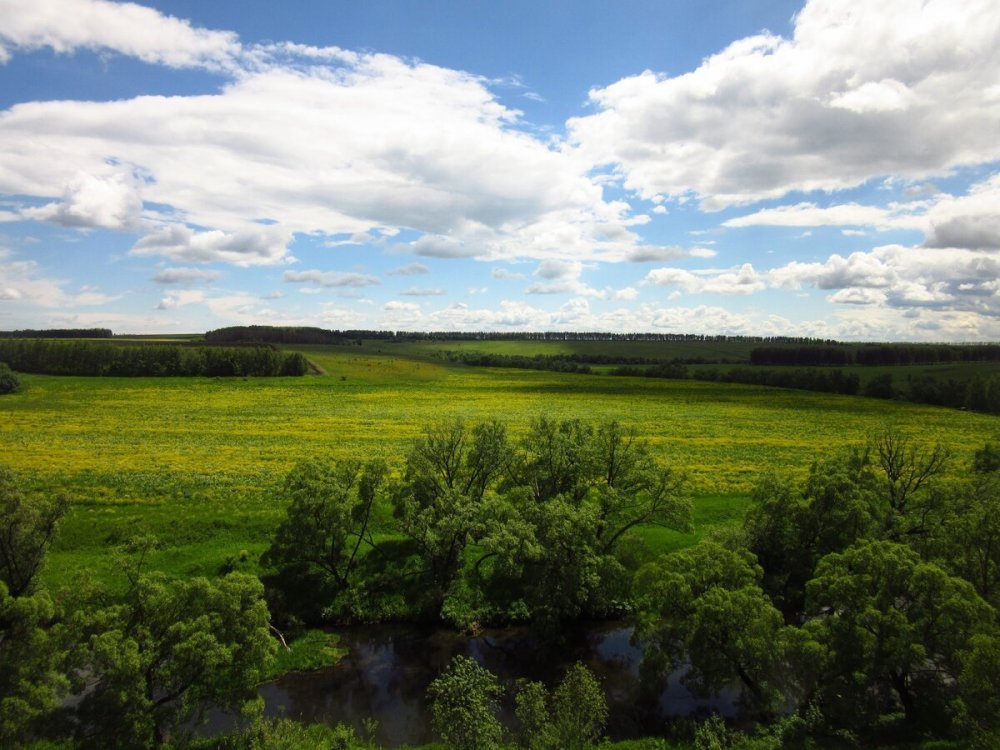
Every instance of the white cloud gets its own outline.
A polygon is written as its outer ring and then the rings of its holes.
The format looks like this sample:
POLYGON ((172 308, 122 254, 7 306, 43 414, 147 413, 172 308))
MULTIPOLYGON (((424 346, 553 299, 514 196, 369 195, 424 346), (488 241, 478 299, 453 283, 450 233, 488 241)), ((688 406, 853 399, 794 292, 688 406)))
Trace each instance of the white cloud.
POLYGON ((172 284, 186 284, 209 283, 216 281, 221 277, 221 272, 187 267, 175 267, 173 268, 165 268, 157 272, 153 278, 154 282, 165 285, 172 284))
POLYGON ((145 62, 177 67, 222 67, 241 50, 236 35, 232 33, 193 28, 189 22, 166 16, 153 9, 132 3, 109 2, 105 0, 0 0, 0 15, 5 20, 0 27, 0 43, 16 50, 49 48, 58 53, 70 53, 78 49, 108 50, 137 58, 145 62))
POLYGON ((391 276, 404 276, 426 274, 430 272, 430 270, 425 264, 414 262, 404 266, 393 268, 386 273, 391 276))
POLYGON ((525 278, 523 273, 511 271, 505 268, 493 268, 491 273, 492 278, 500 280, 520 280, 525 278))
POLYGON ((793 191, 841 190, 887 174, 913 179, 942 174, 957 166, 988 163, 1000 157, 1000 145, 994 129, 1000 113, 1000 7, 992 0, 886 0, 876 3, 858 3, 853 0, 811 0, 795 17, 794 37, 787 39, 765 34, 736 41, 689 73, 672 77, 646 72, 589 92, 598 113, 568 121, 570 140, 596 164, 615 164, 627 188, 648 199, 660 193, 677 199, 694 193, 708 211, 778 197, 793 191))
POLYGON ((638 290, 632 287, 626 287, 615 292, 614 297, 617 300, 633 300, 638 298, 639 294, 638 290))
POLYGON ((692 249, 688 252, 691 257, 702 258, 711 258, 716 257, 718 253, 713 249, 705 247, 697 247, 692 249))
POLYGON ((678 247, 664 246, 641 245, 630 249, 626 255, 626 259, 631 262, 663 262, 678 259, 684 257, 688 254, 684 249, 678 247))
POLYGON ((158 310, 169 310, 204 301, 205 297, 205 292, 201 290, 179 290, 166 294, 157 306, 158 310))
POLYGON ((411 287, 399 293, 408 296, 442 296, 447 293, 445 289, 437 288, 425 288, 411 287))
POLYGON ((575 279, 580 277, 582 270, 582 263, 555 259, 549 259, 541 262, 535 270, 534 275, 547 280, 566 279, 575 279))
POLYGON ((142 238, 135 244, 130 253, 141 256, 160 255, 177 261, 200 262, 222 261, 239 266, 268 265, 281 262, 287 252, 287 246, 291 239, 286 231, 276 226, 250 226, 237 232, 227 232, 216 230, 197 232, 184 225, 173 224, 164 227, 142 238))
POLYGON ((643 280, 644 284, 653 284, 661 286, 677 286, 690 293, 707 293, 727 295, 748 295, 764 290, 766 286, 765 280, 753 267, 751 263, 745 263, 737 269, 724 271, 694 273, 682 269, 672 268, 663 268, 651 270, 643 280))
POLYGON ((418 312, 420 309, 419 303, 405 302, 393 300, 386 303, 383 307, 384 311, 397 312, 418 312))
POLYGON ((283 275, 283 280, 287 283, 312 283, 324 287, 344 287, 357 288, 381 284, 380 280, 376 277, 358 273, 308 270, 306 271, 286 271, 283 275))
POLYGON ((28 305, 49 308, 63 307, 69 303, 69 298, 63 288, 65 282, 42 275, 37 263, 33 261, 14 261, 9 263, 0 263, 0 300, 17 302, 21 305, 28 305))
POLYGON ((475 257, 483 253, 483 249, 471 246, 459 240, 443 236, 425 235, 415 241, 404 246, 416 255, 428 257, 447 258, 464 258, 475 257))
MULTIPOLYGON (((868 252, 856 252, 845 258, 835 254, 823 263, 792 262, 768 272, 767 279, 772 286, 795 289, 806 286, 835 291, 827 299, 832 302, 856 305, 884 305, 895 308, 925 307, 981 315, 987 318, 1000 318, 1000 297, 997 293, 997 281, 1000 277, 1000 258, 995 254, 956 248, 932 248, 885 245, 868 252)), ((982 320, 981 325, 989 325, 989 320, 982 320)))
POLYGON ((165 246, 169 257, 245 264, 278 262, 288 251, 270 241, 268 251, 212 253, 208 245, 226 242, 211 232, 245 238, 261 228, 257 221, 266 218, 287 239, 298 233, 328 235, 331 245, 374 242, 408 228, 422 236, 404 248, 417 255, 445 258, 619 260, 642 241, 631 228, 650 221, 623 201, 607 201, 586 155, 520 127, 520 113, 498 103, 485 78, 387 55, 283 43, 243 47, 232 33, 206 31, 140 6, 91 0, 72 0, 57 14, 55 0, 43 0, 31 6, 0 0, 11 5, 5 39, 16 49, 106 49, 160 64, 217 66, 230 80, 218 93, 195 96, 146 96, 111 102, 49 101, 18 104, 0 115, 0 193, 47 198, 64 193, 80 174, 99 181, 112 163, 123 173, 141 175, 135 186, 103 184, 105 192, 117 186, 119 201, 84 202, 79 189, 35 212, 33 218, 75 225, 130 228, 135 222, 140 190, 153 226, 135 248, 140 252, 165 246), (178 224, 202 239, 189 244, 182 236, 164 243, 165 223, 178 224))
POLYGON ((926 221, 913 215, 915 210, 927 208, 922 204, 894 206, 890 208, 860 205, 855 203, 821 207, 809 202, 761 210, 754 213, 723 221, 723 226, 733 228, 756 226, 814 227, 821 226, 870 226, 878 229, 907 228, 921 229, 926 226, 926 221))
POLYGON ((62 201, 22 210, 21 217, 49 221, 66 227, 89 228, 128 229, 138 224, 142 208, 142 203, 134 177, 120 172, 97 177, 79 170, 64 187, 62 201))

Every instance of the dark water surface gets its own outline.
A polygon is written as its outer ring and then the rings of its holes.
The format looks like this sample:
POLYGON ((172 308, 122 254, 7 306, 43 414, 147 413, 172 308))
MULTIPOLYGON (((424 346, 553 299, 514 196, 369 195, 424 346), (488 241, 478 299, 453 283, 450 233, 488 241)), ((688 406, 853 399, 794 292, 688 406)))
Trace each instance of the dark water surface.
POLYGON ((680 683, 679 674, 674 674, 663 684, 644 689, 638 676, 642 650, 630 644, 631 628, 618 623, 603 623, 579 627, 564 634, 561 643, 548 643, 520 627, 485 631, 472 637, 445 630, 427 630, 406 626, 374 626, 341 630, 341 644, 350 651, 336 666, 314 672, 289 674, 260 688, 267 715, 328 724, 348 723, 361 732, 363 719, 370 717, 378 720, 377 742, 386 747, 432 741, 425 695, 427 687, 456 654, 470 655, 499 677, 508 690, 504 703, 504 723, 511 724, 514 687, 519 678, 542 681, 550 687, 561 679, 567 667, 580 660, 596 674, 606 692, 610 711, 608 731, 613 740, 660 732, 668 719, 712 710, 735 716, 738 693, 732 690, 713 700, 696 699, 680 683))

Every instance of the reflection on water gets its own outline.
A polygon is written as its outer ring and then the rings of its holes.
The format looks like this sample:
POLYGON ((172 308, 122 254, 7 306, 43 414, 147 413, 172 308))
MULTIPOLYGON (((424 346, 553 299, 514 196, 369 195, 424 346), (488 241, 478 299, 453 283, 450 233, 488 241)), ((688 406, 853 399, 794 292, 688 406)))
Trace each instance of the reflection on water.
MULTIPOLYGON (((738 694, 732 690, 713 700, 696 699, 680 683, 678 674, 671 675, 664 686, 642 686, 638 671, 643 652, 630 643, 631 629, 620 624, 607 623, 579 628, 565 634, 562 642, 554 646, 519 628, 488 630, 472 638, 444 630, 422 630, 406 626, 378 626, 341 631, 341 644, 350 650, 337 666, 315 672, 290 674, 261 687, 266 714, 334 725, 343 722, 353 725, 360 733, 363 719, 371 717, 378 721, 377 742, 387 747, 432 741, 424 696, 428 685, 457 653, 472 656, 512 688, 519 678, 542 681, 551 686, 573 662, 581 661, 597 675, 606 692, 610 711, 608 733, 615 739, 659 732, 667 719, 713 709, 727 715, 735 714, 738 694)), ((510 723, 514 689, 510 689, 503 719, 510 723)))

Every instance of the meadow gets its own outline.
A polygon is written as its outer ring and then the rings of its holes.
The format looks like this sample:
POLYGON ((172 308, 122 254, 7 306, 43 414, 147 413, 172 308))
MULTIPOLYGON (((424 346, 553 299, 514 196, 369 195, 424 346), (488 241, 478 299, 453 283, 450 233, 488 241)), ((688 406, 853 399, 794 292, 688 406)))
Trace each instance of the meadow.
POLYGON ((395 345, 370 342, 363 346, 299 347, 326 374, 295 378, 95 378, 25 375, 23 392, 0 399, 1 463, 18 473, 34 492, 65 492, 74 503, 48 561, 46 584, 67 584, 79 569, 90 569, 101 578, 114 577, 108 548, 141 531, 149 531, 163 543, 150 564, 181 575, 212 574, 231 567, 253 568, 283 510, 281 487, 284 476, 301 459, 382 456, 398 471, 410 444, 428 424, 458 418, 471 422, 494 418, 504 421, 515 440, 538 416, 622 421, 650 444, 660 463, 685 473, 696 502, 696 533, 689 536, 649 530, 648 541, 665 549, 689 544, 717 525, 739 519, 749 490, 764 471, 801 476, 813 461, 846 446, 862 443, 871 432, 891 424, 923 443, 941 442, 953 451, 952 470, 963 471, 973 451, 1000 434, 1000 419, 988 415, 879 400, 727 384, 467 367, 434 361, 416 344, 395 345))

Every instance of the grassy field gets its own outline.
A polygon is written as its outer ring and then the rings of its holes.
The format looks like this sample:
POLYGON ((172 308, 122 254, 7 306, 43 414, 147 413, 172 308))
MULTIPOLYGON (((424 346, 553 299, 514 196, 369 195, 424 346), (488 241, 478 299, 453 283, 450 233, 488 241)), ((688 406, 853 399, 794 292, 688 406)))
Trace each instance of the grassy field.
POLYGON ((650 442, 659 461, 684 472, 697 499, 699 530, 689 538, 648 530, 648 542, 668 548, 689 543, 714 525, 740 517, 747 492, 761 472, 802 473, 810 462, 846 445, 863 442, 869 432, 891 423, 920 441, 945 443, 953 450, 956 471, 967 465, 972 451, 1000 435, 1000 419, 986 415, 877 400, 723 384, 450 366, 422 357, 417 344, 299 348, 327 372, 323 377, 230 379, 85 378, 26 375, 24 392, 0 398, 0 462, 22 475, 39 492, 65 491, 75 503, 54 549, 46 576, 50 585, 66 584, 76 571, 89 567, 103 578, 114 569, 106 551, 138 530, 149 530, 165 543, 151 564, 183 575, 216 573, 222 566, 252 566, 283 509, 279 488, 286 472, 300 459, 383 455, 397 470, 410 443, 430 422, 457 417, 472 421, 495 417, 507 422, 515 438, 538 416, 624 421, 650 442))
POLYGON ((538 355, 603 355, 615 357, 640 357, 662 360, 702 358, 706 360, 749 361, 751 350, 760 345, 741 341, 663 341, 583 340, 561 341, 503 340, 433 340, 389 342, 366 341, 364 345, 367 349, 379 349, 402 356, 432 357, 441 352, 458 352, 486 354, 533 356, 538 355))

